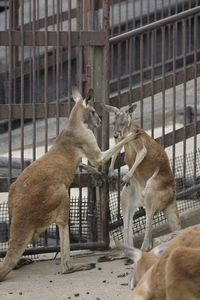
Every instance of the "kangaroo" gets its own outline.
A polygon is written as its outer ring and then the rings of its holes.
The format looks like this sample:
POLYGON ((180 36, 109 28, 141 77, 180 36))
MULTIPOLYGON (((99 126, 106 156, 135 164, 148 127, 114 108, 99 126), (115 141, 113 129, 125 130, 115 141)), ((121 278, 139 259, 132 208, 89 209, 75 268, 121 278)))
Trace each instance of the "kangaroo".
POLYGON ((169 242, 164 245, 160 245, 149 252, 144 252, 138 249, 125 248, 125 251, 130 258, 134 260, 133 273, 131 278, 132 288, 135 287, 133 291, 133 299, 142 300, 148 300, 152 299, 159 300, 200 300, 200 273, 199 269, 200 261, 200 225, 196 225, 187 228, 181 232, 169 242))
MULTIPOLYGON (((152 248, 152 221, 155 213, 162 211, 165 213, 170 227, 172 231, 181 229, 178 213, 175 192, 175 179, 170 167, 168 158, 164 149, 142 129, 141 130, 142 134, 138 136, 138 138, 124 145, 125 153, 125 162, 129 168, 129 172, 121 179, 125 184, 121 193, 121 204, 124 223, 124 244, 133 247, 133 238, 132 223, 133 217, 137 209, 142 206, 145 207, 146 213, 146 225, 145 234, 141 249, 147 251, 152 248)), ((105 105, 105 109, 109 112, 114 112, 115 116, 113 125, 114 137, 117 142, 122 141, 128 134, 134 130, 139 129, 139 125, 134 122, 132 118, 132 114, 136 108, 135 103, 126 108, 119 109, 113 106, 105 105)), ((112 175, 114 171, 114 164, 118 153, 115 153, 112 159, 109 171, 109 174, 112 175)))
POLYGON ((70 114, 67 126, 58 136, 49 151, 25 169, 11 186, 9 191, 8 202, 9 217, 11 221, 10 230, 10 236, 8 250, 0 269, 0 282, 4 279, 9 272, 13 269, 20 259, 29 241, 38 237, 50 224, 54 223, 58 224, 60 239, 61 263, 61 273, 68 273, 95 268, 94 264, 72 264, 70 260, 69 221, 69 212, 70 202, 68 190, 73 180, 76 171, 81 161, 82 157, 86 157, 90 161, 93 166, 97 167, 110 159, 114 153, 120 149, 124 144, 137 136, 138 132, 132 132, 122 141, 111 149, 102 152, 98 146, 94 134, 90 128, 97 128, 100 124, 100 119, 95 110, 92 101, 94 94, 93 90, 89 91, 85 99, 81 95, 76 87, 72 87, 72 94, 75 104, 70 114))

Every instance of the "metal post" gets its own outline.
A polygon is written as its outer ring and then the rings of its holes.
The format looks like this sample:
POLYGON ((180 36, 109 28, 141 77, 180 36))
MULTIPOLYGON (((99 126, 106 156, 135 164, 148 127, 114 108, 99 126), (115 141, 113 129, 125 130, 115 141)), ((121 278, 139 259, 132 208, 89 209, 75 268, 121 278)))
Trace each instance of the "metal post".
MULTIPOLYGON (((110 9, 108 0, 103 0, 103 27, 98 17, 99 1, 93 0, 93 11, 91 11, 90 20, 90 27, 92 23, 93 30, 104 31, 106 36, 105 47, 96 47, 93 49, 92 80, 92 85, 94 89, 96 97, 96 101, 105 104, 109 102, 109 9, 110 9)), ((108 185, 104 184, 100 189, 97 186, 96 198, 97 206, 101 207, 101 214, 100 221, 102 232, 102 238, 105 244, 105 248, 109 246, 109 232, 108 228, 109 212, 109 194, 108 185)), ((97 137, 98 143, 102 150, 108 149, 109 145, 109 116, 103 109, 102 114, 102 123, 101 132, 98 132, 97 137)), ((103 172, 107 172, 107 166, 103 166, 103 172)))

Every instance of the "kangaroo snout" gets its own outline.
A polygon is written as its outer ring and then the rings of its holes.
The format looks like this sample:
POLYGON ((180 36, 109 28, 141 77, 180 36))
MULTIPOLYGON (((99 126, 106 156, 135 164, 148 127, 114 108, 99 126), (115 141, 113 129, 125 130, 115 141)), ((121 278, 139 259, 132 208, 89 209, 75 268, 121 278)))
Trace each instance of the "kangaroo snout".
POLYGON ((136 135, 137 136, 142 134, 142 130, 139 128, 134 128, 133 131, 136 135))
POLYGON ((115 140, 116 139, 119 137, 119 133, 118 132, 114 132, 113 137, 114 135, 115 140))

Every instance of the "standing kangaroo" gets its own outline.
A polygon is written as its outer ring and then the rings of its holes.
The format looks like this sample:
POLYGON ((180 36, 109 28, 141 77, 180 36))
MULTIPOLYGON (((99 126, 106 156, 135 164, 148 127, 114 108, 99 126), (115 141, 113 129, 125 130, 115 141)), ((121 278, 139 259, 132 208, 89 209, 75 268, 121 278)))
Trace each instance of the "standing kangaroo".
POLYGON ((157 300, 200 300, 200 273, 199 269, 200 263, 200 228, 199 224, 194 226, 191 226, 185 229, 170 241, 153 249, 149 252, 144 252, 135 248, 125 248, 125 251, 130 258, 134 260, 133 270, 131 280, 133 291, 132 299, 143 300, 148 300, 152 299, 157 300))
MULTIPOLYGON (((162 147, 143 130, 141 128, 141 134, 135 139, 124 145, 125 153, 125 163, 129 166, 129 171, 122 179, 126 184, 121 193, 121 202, 124 224, 124 244, 133 247, 133 234, 132 227, 133 217, 138 207, 144 206, 146 211, 146 226, 144 240, 141 249, 147 251, 152 248, 152 222, 155 212, 164 211, 168 220, 171 230, 178 230, 181 228, 177 208, 175 193, 175 181, 174 176, 170 168, 169 161, 165 151, 162 147)), ((136 109, 136 105, 132 104, 129 108, 123 108, 119 109, 113 106, 105 105, 105 109, 109 112, 114 112, 114 138, 118 141, 122 141, 128 134, 134 130, 139 129, 139 125, 132 120, 132 112, 136 109)), ((114 164, 118 153, 115 153, 112 159, 109 171, 111 175, 114 171, 114 164)))
POLYGON ((70 202, 68 190, 73 180, 76 171, 81 161, 82 157, 86 157, 96 168, 110 159, 114 153, 120 149, 124 144, 137 136, 138 132, 129 134, 125 139, 111 149, 101 152, 97 144, 94 134, 88 127, 98 127, 100 123, 100 119, 93 106, 91 100, 94 95, 91 89, 84 100, 78 90, 74 86, 72 93, 75 104, 70 114, 68 123, 65 129, 59 134, 50 150, 24 170, 10 188, 8 200, 8 208, 11 221, 9 246, 6 256, 0 268, 0 282, 13 269, 20 259, 27 245, 31 239, 35 239, 42 232, 52 223, 56 223, 59 229, 61 256, 61 269, 62 273, 69 273, 82 270, 87 270, 93 268, 95 264, 76 264, 72 265, 70 261, 69 220, 69 212, 70 202))

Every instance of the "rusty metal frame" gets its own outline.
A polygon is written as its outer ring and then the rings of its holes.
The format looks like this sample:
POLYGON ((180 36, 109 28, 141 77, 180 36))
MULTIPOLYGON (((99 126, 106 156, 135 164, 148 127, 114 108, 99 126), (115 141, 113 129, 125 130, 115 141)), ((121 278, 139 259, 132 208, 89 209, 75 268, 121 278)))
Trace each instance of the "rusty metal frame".
MULTIPOLYGON (((7 104, 0 104, 0 120, 8 119, 9 133, 9 179, 4 180, 2 185, 4 190, 7 191, 10 185, 16 178, 25 166, 24 161, 24 125, 26 119, 31 119, 33 126, 33 159, 36 159, 36 119, 43 119, 45 123, 45 151, 48 151, 48 117, 55 117, 57 121, 56 129, 59 134, 59 116, 68 116, 72 107, 70 98, 71 80, 70 82, 71 70, 71 59, 75 59, 79 53, 80 68, 78 69, 80 89, 85 86, 90 77, 88 66, 85 67, 86 58, 91 48, 97 47, 102 51, 105 62, 104 67, 107 75, 103 81, 104 88, 102 89, 104 99, 108 102, 109 96, 108 87, 109 83, 108 76, 109 72, 108 69, 109 45, 108 41, 109 35, 109 1, 104 1, 102 6, 104 14, 104 31, 88 31, 86 24, 87 18, 84 19, 85 25, 77 26, 77 31, 71 31, 71 18, 75 15, 75 11, 71 9, 71 0, 68 1, 68 12, 62 12, 62 1, 57 1, 56 14, 48 16, 47 0, 45 0, 45 18, 39 19, 39 13, 38 8, 34 7, 33 21, 24 24, 24 16, 22 12, 20 21, 22 25, 18 26, 19 16, 16 12, 18 7, 19 1, 9 0, 11 14, 10 20, 15 20, 15 24, 9 24, 9 30, 0 31, 0 46, 8 47, 10 51, 8 57, 11 61, 15 58, 13 62, 9 61, 9 68, 8 72, 1 73, 0 77, 4 80, 9 75, 8 81, 10 86, 7 104), (11 122, 15 119, 20 119, 21 141, 21 170, 17 173, 13 174, 12 169, 12 126, 11 122), (68 94, 65 98, 60 98, 59 90, 60 86, 59 77, 63 72, 62 67, 63 57, 60 52, 60 46, 65 47, 65 54, 64 61, 68 62, 67 68, 68 80, 68 94), (48 103, 46 90, 48 82, 48 67, 55 65, 55 103, 48 103), (44 68, 44 86, 43 103, 37 103, 37 91, 35 87, 38 83, 37 73, 44 68), (32 94, 33 99, 32 103, 27 103, 24 92, 24 82, 23 80, 25 75, 32 76, 34 83, 30 90, 32 94), (19 105, 12 100, 12 85, 18 77, 20 80, 21 101, 19 105), (33 68, 30 72, 30 62, 24 61, 24 47, 31 47, 33 64, 33 68), (62 21, 68 20, 68 31, 62 31, 62 21), (43 55, 39 56, 36 48, 41 46, 44 50, 43 55), (50 62, 48 58, 48 46, 52 47, 52 55, 50 62), (52 31, 48 31, 49 24, 58 27, 52 31), (19 62, 16 58, 19 57, 19 53, 13 53, 21 49, 19 62), (44 27, 45 31, 39 31, 40 27, 44 27)), ((77 243, 71 245, 71 249, 81 249, 88 248, 92 249, 108 247, 109 242, 108 221, 108 200, 105 196, 102 201, 100 200, 101 209, 99 209, 98 224, 100 224, 98 240, 77 243)), ((81 205, 82 197, 81 190, 84 186, 90 188, 95 185, 90 175, 83 172, 76 174, 71 188, 78 187, 80 192, 80 218, 81 216, 81 205)), ((59 251, 59 247, 45 247, 32 249, 28 249, 25 254, 59 251)), ((76 12, 78 25, 82 23, 82 0, 77 0, 77 7, 76 12)), ((108 145, 108 133, 104 133, 102 141, 102 148, 105 148, 105 141, 108 145), (105 134, 107 134, 107 141, 105 138, 105 134)), ((90 7, 90 0, 84 1, 84 9, 86 13, 90 7)), ((99 104, 97 107, 98 112, 102 115, 102 111, 99 104)), ((106 193, 101 187, 101 197, 106 193)), ((6 253, 1 251, 0 256, 4 256, 6 253)), ((22 0, 21 3, 23 12, 24 1, 22 0)), ((93 1, 98 5, 95 6, 99 7, 99 1, 93 1)), ((29 14, 32 7, 29 5, 29 14)), ((103 71, 100 77, 103 78, 103 71)), ((47 237, 45 234, 45 242, 47 237)), ((81 223, 80 228, 81 233, 81 223)))

